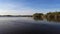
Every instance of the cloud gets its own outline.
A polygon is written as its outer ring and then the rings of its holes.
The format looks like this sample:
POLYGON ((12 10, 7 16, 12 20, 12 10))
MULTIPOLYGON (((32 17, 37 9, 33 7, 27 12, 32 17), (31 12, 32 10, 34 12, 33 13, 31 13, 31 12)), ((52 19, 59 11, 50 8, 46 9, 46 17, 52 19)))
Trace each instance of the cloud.
POLYGON ((3 15, 32 15, 34 12, 33 11, 29 9, 27 10, 28 9, 16 10, 6 10, 0 9, 0 14, 3 15))

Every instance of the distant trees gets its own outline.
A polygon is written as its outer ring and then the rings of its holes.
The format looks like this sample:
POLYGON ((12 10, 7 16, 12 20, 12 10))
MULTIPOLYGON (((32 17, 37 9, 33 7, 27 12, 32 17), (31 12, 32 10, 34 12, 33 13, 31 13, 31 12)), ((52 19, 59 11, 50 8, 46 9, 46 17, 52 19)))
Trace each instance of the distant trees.
POLYGON ((60 23, 60 12, 50 12, 46 14, 41 13, 37 13, 33 14, 34 21, 35 20, 43 20, 44 18, 48 20, 49 21, 59 21, 60 23))
POLYGON ((8 17, 12 17, 12 15, 5 15, 8 17))
POLYGON ((50 12, 46 14, 48 20, 51 21, 60 21, 60 12, 50 12))
POLYGON ((49 12, 49 14, 48 12, 46 16, 49 18, 59 18, 60 16, 60 12, 49 12))
POLYGON ((60 18, 60 12, 50 12, 44 15, 43 13, 37 13, 33 14, 33 17, 36 18, 52 18, 57 19, 55 18, 60 18))
POLYGON ((43 13, 37 13, 33 14, 34 21, 35 19, 36 21, 39 20, 43 20, 43 13))
POLYGON ((42 13, 36 13, 32 15, 34 16, 32 17, 37 18, 42 18, 44 14, 42 13))
POLYGON ((60 15, 60 12, 50 12, 48 13, 47 14, 47 15, 51 14, 52 15, 60 15))

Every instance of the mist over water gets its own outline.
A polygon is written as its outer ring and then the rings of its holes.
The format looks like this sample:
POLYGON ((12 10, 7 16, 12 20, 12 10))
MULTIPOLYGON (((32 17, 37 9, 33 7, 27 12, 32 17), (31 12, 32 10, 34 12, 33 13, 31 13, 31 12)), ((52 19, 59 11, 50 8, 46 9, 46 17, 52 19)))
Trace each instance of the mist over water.
POLYGON ((58 21, 49 20, 45 19, 35 19, 31 17, 0 17, 0 34, 56 34, 60 33, 60 22, 58 21))

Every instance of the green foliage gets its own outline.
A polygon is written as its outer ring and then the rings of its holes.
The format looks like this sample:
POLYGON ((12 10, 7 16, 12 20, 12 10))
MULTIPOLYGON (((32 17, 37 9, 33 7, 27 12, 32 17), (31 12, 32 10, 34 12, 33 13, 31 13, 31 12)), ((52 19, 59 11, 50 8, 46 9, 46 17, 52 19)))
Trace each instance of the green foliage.
POLYGON ((36 18, 55 18, 53 19, 58 18, 60 18, 60 12, 50 12, 45 15, 42 13, 37 13, 33 14, 33 17, 36 18))
POLYGON ((42 18, 43 14, 44 13, 36 13, 32 15, 34 16, 32 17, 38 18, 42 18))
POLYGON ((33 14, 34 19, 37 20, 43 20, 43 18, 45 18, 50 21, 59 21, 60 23, 60 12, 50 12, 46 14, 41 13, 37 13, 33 14))
POLYGON ((58 15, 59 14, 60 16, 60 12, 50 12, 48 13, 47 14, 47 15, 51 14, 52 15, 58 15))

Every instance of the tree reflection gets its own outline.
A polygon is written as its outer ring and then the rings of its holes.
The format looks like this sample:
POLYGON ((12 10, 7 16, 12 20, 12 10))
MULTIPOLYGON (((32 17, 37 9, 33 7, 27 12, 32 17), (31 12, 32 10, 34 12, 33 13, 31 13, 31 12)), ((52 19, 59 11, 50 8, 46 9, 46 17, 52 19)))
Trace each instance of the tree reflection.
POLYGON ((39 18, 35 17, 33 19, 37 21, 42 20, 43 20, 43 18, 39 18))
MULTIPOLYGON (((60 18, 46 18, 46 20, 52 22, 50 21, 56 22, 60 22, 60 18)), ((33 19, 36 21, 41 21, 42 20, 43 22, 44 18, 38 18, 34 17, 33 19)))
POLYGON ((60 18, 46 18, 48 22, 49 21, 60 22, 60 18))

